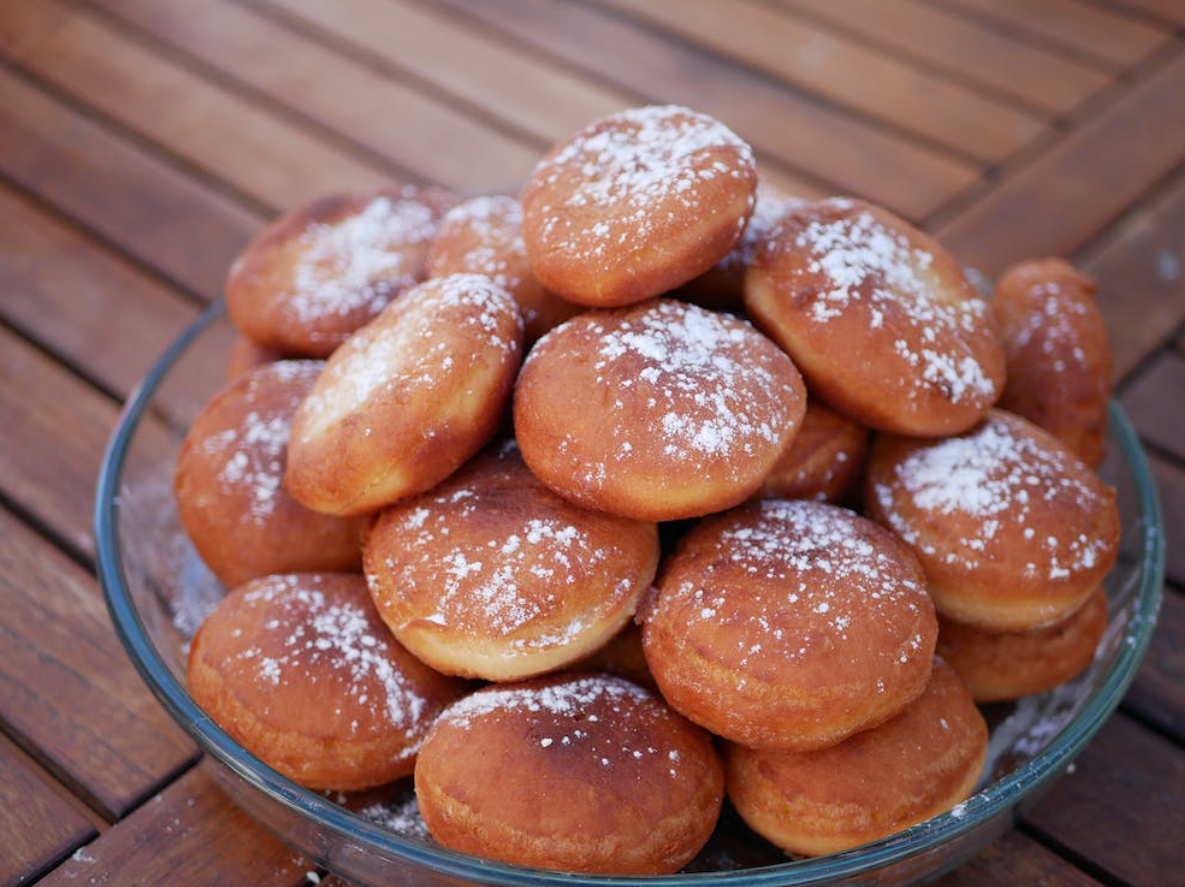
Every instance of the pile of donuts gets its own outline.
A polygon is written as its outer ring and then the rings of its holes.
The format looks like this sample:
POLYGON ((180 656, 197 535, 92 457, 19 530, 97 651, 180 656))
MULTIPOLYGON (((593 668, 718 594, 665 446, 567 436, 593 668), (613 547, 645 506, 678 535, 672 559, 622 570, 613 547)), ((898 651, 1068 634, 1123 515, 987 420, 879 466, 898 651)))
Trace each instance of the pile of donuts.
POLYGON ((1006 272, 987 301, 944 247, 889 212, 857 199, 798 200, 759 183, 750 147, 713 118, 674 105, 626 110, 594 122, 543 157, 521 195, 457 200, 441 190, 403 187, 317 200, 264 228, 229 270, 228 313, 242 335, 227 370, 232 378, 196 419, 180 451, 175 484, 179 516, 198 554, 230 591, 192 639, 188 676, 191 695, 238 742, 281 773, 312 789, 353 791, 412 776, 425 826, 441 845, 494 860, 570 871, 654 874, 679 871, 709 840, 726 796, 750 828, 792 855, 826 855, 895 833, 960 804, 980 780, 989 733, 976 703, 1013 699, 1064 683, 1090 665, 1108 617, 1101 583, 1115 559, 1120 531, 1114 493, 1094 475, 1102 450, 1112 366, 1090 280, 1059 259, 1026 262, 1006 272))

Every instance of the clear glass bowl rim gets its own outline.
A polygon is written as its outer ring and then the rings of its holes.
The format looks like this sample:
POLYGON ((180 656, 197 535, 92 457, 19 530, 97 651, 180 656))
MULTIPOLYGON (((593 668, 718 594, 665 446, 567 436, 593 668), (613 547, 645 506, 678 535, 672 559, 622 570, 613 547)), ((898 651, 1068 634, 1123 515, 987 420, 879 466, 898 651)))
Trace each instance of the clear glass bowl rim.
POLYGON ((1159 606, 1164 574, 1164 545, 1161 514, 1155 483, 1134 429, 1117 403, 1111 402, 1109 418, 1135 481, 1145 523, 1142 530, 1143 575, 1133 611, 1115 660, 1085 708, 1034 758, 972 797, 957 816, 949 813, 885 839, 839 854, 752 869, 642 877, 573 874, 527 868, 482 859, 421 842, 408 840, 292 782, 246 751, 203 712, 173 675, 145 629, 126 582, 118 536, 118 497, 123 469, 135 431, 165 377, 193 340, 225 311, 222 300, 212 303, 169 347, 143 381, 130 393, 103 456, 97 488, 94 514, 99 578, 116 632, 132 662, 154 695, 200 748, 275 803, 345 840, 368 843, 382 855, 398 858, 442 876, 505 887, 704 887, 718 884, 733 887, 780 887, 821 884, 863 875, 933 849, 1006 812, 1062 772, 1118 705, 1149 644, 1159 606))

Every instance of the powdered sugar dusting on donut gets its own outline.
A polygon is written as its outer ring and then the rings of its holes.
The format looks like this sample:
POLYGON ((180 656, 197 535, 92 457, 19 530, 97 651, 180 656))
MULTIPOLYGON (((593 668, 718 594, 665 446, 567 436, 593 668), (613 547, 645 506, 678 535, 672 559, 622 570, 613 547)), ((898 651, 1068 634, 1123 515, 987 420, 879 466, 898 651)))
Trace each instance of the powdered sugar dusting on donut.
POLYGON ((512 296, 488 277, 475 274, 456 274, 427 282, 404 294, 381 315, 346 341, 332 359, 325 374, 300 409, 310 420, 304 426, 303 441, 307 441, 322 428, 364 408, 371 399, 396 391, 400 396, 432 398, 444 380, 465 371, 477 356, 470 349, 476 343, 486 358, 503 366, 517 359, 523 321, 512 296), (508 329, 519 329, 518 337, 505 335, 508 329))
POLYGON ((799 198, 774 194, 758 185, 754 210, 744 231, 734 247, 718 264, 719 269, 730 271, 738 271, 747 268, 751 262, 759 246, 784 213, 805 203, 799 198))
POLYGON ((313 223, 300 235, 301 255, 293 270, 292 291, 287 303, 301 321, 308 322, 330 315, 346 315, 363 308, 376 315, 399 292, 414 284, 420 271, 403 251, 410 245, 424 245, 433 234, 436 224, 435 214, 429 206, 411 196, 394 199, 384 195, 375 197, 359 211, 339 221, 313 223))
MULTIPOLYGON (((258 579, 243 601, 272 616, 264 625, 265 634, 278 642, 265 645, 269 653, 279 646, 280 654, 266 655, 258 645, 237 653, 237 658, 255 663, 257 680, 263 685, 275 687, 292 682, 303 685, 329 672, 343 678, 347 685, 346 693, 358 703, 385 714, 388 723, 407 730, 423 721, 428 704, 401 671, 394 656, 394 640, 375 612, 352 600, 330 599, 323 589, 322 576, 291 574, 258 579)), ((415 748, 408 748, 403 754, 414 754, 415 748)))
POLYGON ((293 417, 301 400, 321 371, 323 364, 317 362, 291 361, 275 363, 248 376, 242 398, 246 405, 253 406, 236 427, 222 430, 197 442, 197 446, 220 467, 216 475, 224 496, 244 496, 249 508, 240 515, 240 522, 264 526, 274 514, 282 493, 281 485, 286 463, 286 453, 293 417), (267 406, 260 403, 262 390, 267 391, 267 406), (301 382, 287 386, 300 377, 301 382))
POLYGON ((789 221, 797 232, 792 241, 775 239, 781 227, 775 226, 766 248, 805 250, 810 257, 804 272, 795 268, 796 276, 810 275, 811 285, 795 290, 805 306, 804 318, 822 325, 846 314, 856 304, 866 305, 870 328, 896 332, 892 351, 903 364, 902 379, 915 379, 955 404, 994 401, 997 387, 965 339, 979 332, 986 321, 987 303, 967 287, 963 298, 951 298, 936 291, 936 284, 928 276, 935 259, 931 252, 912 246, 905 234, 889 229, 868 209, 853 213, 856 204, 844 198, 832 198, 813 205, 819 210, 802 225, 800 220, 789 221))
POLYGON ((610 414, 626 411, 626 401, 644 401, 655 420, 653 427, 637 429, 624 422, 616 423, 617 461, 629 460, 642 435, 660 437, 665 455, 701 467, 706 456, 729 471, 725 458, 731 453, 753 454, 755 446, 776 443, 791 417, 783 383, 766 362, 752 358, 759 334, 745 322, 672 300, 662 300, 611 325, 608 321, 592 327, 597 336, 597 383, 623 387, 609 408, 610 414))
POLYGON ((1072 457, 1019 430, 999 414, 991 414, 985 422, 967 434, 918 447, 893 467, 892 483, 875 483, 873 492, 882 511, 895 531, 925 554, 934 555, 938 550, 924 539, 914 522, 905 518, 896 506, 897 497, 932 516, 955 515, 972 518, 979 529, 959 540, 958 550, 946 553, 947 562, 973 566, 1002 544, 997 538, 1004 521, 1021 525, 1030 574, 1041 574, 1053 580, 1069 577, 1074 572, 1090 569, 1106 555, 1109 545, 1106 539, 1090 540, 1084 533, 1068 533, 1065 526, 1052 526, 1040 515, 1050 504, 1066 503, 1079 514, 1094 514, 1103 505, 1096 489, 1084 481, 1072 467, 1072 457))
MULTIPOLYGON (((578 251, 586 258, 602 258, 606 263, 652 233, 659 207, 669 200, 689 213, 708 211, 702 196, 702 184, 720 177, 747 179, 753 175, 753 157, 750 147, 720 122, 680 106, 646 106, 627 110, 594 124, 536 167, 534 181, 552 185, 575 170, 580 176, 564 198, 562 206, 610 208, 612 213, 591 227, 574 230, 555 206, 540 207, 547 220, 541 234, 549 249, 578 251)), ((740 218, 738 234, 746 221, 740 218)))

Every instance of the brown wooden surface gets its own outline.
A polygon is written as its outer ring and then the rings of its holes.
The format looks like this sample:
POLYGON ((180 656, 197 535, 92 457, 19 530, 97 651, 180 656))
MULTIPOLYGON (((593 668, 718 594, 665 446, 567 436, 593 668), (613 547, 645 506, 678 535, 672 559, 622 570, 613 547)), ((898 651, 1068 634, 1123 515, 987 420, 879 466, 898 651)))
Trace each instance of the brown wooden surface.
MULTIPOLYGON (((515 190, 549 144, 604 111, 648 101, 678 101, 717 115, 754 145, 764 177, 804 196, 849 192, 880 202, 940 235, 964 261, 992 275, 1020 257, 1067 254, 1094 275, 1114 342, 1120 395, 1148 446, 1166 514, 1169 588, 1152 649, 1123 704, 1068 776, 1032 807, 1020 828, 940 883, 947 885, 1170 885, 1185 871, 1185 545, 1185 281, 1185 5, 1176 0, 520 0, 39 0, 0 5, 0 628, 0 883, 301 885, 313 869, 255 826, 216 790, 191 744, 150 698, 115 640, 92 574, 91 498, 102 448, 123 399, 167 344, 221 290, 228 262, 273 213, 321 192, 393 180, 437 183, 464 193, 515 190)), ((195 375, 220 373, 212 361, 195 375)))

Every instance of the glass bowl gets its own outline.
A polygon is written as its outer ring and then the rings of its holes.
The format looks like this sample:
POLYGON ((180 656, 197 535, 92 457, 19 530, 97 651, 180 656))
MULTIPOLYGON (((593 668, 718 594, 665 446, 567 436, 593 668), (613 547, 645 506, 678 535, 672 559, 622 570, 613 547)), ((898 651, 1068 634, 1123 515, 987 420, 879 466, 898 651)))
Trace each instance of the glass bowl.
MULTIPOLYGON (((251 755, 213 722, 190 698, 184 684, 186 641, 200 615, 221 593, 181 534, 172 500, 173 461, 185 431, 210 394, 223 384, 223 370, 233 334, 220 303, 211 307, 170 347, 127 403, 105 454, 97 491, 96 522, 99 574, 116 631, 145 683, 204 752, 204 765, 235 802, 294 849, 327 868, 362 885, 451 885, 475 883, 512 887, 641 885, 755 887, 863 883, 894 885, 925 881, 959 865, 1012 827, 1027 805, 1061 774, 1120 702, 1148 645, 1159 606, 1164 567, 1161 520, 1155 487, 1136 435, 1119 407, 1112 404, 1104 478, 1117 488, 1123 531, 1119 560, 1105 584, 1111 619, 1092 668, 1074 681, 1050 693, 984 709, 993 731, 984 778, 974 796, 951 811, 896 835, 850 851, 816 859, 790 860, 740 827, 727 809, 716 835, 689 872, 659 877, 580 876, 502 864, 446 850, 422 835, 409 817, 387 816, 384 826, 355 798, 333 798, 299 787, 251 755), (411 821, 412 828, 396 831, 401 821, 411 821)), ((408 810, 406 785, 394 789, 402 807, 377 807, 392 814, 408 810)))

